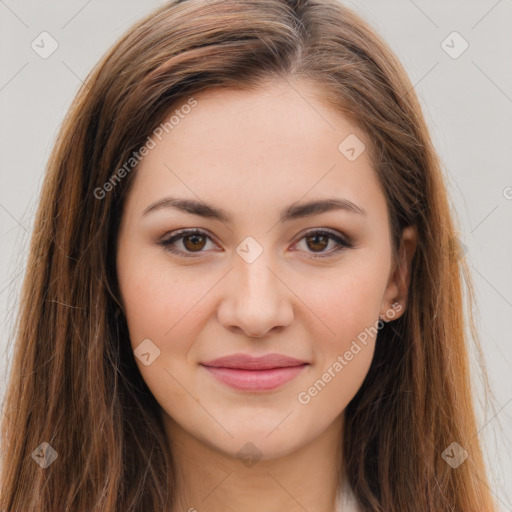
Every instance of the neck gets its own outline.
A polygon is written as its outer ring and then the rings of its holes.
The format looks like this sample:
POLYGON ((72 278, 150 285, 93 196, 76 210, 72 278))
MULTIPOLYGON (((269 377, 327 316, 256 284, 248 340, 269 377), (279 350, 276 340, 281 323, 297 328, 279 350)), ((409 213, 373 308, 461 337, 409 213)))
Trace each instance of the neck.
POLYGON ((341 466, 342 448, 343 414, 335 419, 328 428, 306 445, 302 445, 293 452, 278 458, 247 462, 215 449, 194 437, 164 413, 164 424, 170 443, 175 472, 175 499, 172 512, 198 511, 221 512, 231 511, 258 512, 262 510, 269 512, 287 511, 292 512, 333 512, 342 475, 341 466))

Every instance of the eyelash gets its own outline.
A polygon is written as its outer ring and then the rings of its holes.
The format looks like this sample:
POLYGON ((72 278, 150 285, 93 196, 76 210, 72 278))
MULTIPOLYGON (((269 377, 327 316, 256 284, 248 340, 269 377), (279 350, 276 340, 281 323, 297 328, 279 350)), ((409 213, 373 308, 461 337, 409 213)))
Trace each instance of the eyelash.
MULTIPOLYGON (((159 245, 163 246, 165 250, 177 255, 185 257, 199 257, 203 251, 199 251, 195 253, 179 251, 172 247, 172 245, 175 241, 194 235, 198 235, 203 236, 213 241, 207 233, 198 229, 190 229, 181 231, 159 242, 159 245)), ((317 229, 306 232, 298 241, 300 241, 308 236, 323 235, 335 241, 338 245, 334 249, 327 252, 328 253, 310 254, 314 258, 326 258, 346 248, 352 248, 353 246, 351 242, 332 232, 325 229, 317 229)))

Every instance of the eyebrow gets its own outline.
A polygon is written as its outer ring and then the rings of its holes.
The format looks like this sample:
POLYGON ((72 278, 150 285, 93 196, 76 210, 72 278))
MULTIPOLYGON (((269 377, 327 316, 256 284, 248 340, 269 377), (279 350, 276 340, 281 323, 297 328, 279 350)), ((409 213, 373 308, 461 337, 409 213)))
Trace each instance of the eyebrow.
MULTIPOLYGON (((318 200, 300 204, 295 203, 282 210, 279 221, 284 222, 318 214, 333 210, 345 210, 354 213, 366 216, 367 214, 363 208, 346 199, 340 198, 332 198, 330 199, 318 200)), ((224 210, 205 202, 188 199, 182 199, 168 196, 157 201, 148 206, 143 212, 142 216, 164 208, 172 208, 196 215, 217 220, 226 223, 231 223, 231 216, 224 210)))

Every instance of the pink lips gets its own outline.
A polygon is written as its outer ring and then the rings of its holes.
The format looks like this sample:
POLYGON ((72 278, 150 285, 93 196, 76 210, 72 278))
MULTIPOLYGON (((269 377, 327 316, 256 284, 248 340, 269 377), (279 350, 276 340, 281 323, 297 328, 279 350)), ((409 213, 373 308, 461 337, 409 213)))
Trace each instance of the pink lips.
POLYGON ((219 358, 208 362, 201 363, 201 365, 220 381, 238 390, 255 391, 261 391, 274 389, 284 384, 292 379, 310 363, 279 354, 270 354, 260 357, 255 357, 245 354, 232 354, 234 355, 219 358))

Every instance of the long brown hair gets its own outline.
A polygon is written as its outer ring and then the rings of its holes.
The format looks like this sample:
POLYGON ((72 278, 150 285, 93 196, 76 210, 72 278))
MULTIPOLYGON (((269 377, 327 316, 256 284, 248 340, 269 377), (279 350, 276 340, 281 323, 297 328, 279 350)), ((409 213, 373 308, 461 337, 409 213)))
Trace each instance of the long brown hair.
POLYGON ((217 87, 256 90, 266 80, 304 79, 314 83, 323 91, 322 100, 348 117, 368 134, 373 165, 387 197, 395 251, 404 226, 417 225, 419 242, 413 261, 408 303, 404 315, 380 330, 372 364, 364 383, 347 408, 343 444, 345 473, 363 511, 495 511, 487 484, 486 470, 479 442, 470 384, 465 325, 479 348, 470 308, 464 308, 464 283, 472 296, 467 267, 458 249, 456 231, 439 160, 434 149, 413 86, 391 50, 363 20, 336 0, 252 0, 248 1, 188 0, 167 3, 133 26, 103 58, 85 80, 66 117, 48 163, 32 239, 16 326, 15 351, 3 410, 2 433, 3 472, 0 487, 0 509, 8 511, 162 511, 170 508, 175 492, 173 459, 159 418, 157 404, 138 371, 129 342, 127 326, 119 297, 115 264, 116 237, 124 199, 137 168, 125 167, 174 106, 184 104, 201 91, 217 87), (468 459, 453 469, 441 455, 455 441, 468 453, 468 459), (46 469, 37 464, 33 452, 46 459, 53 453, 44 443, 48 443, 59 458, 46 469))

